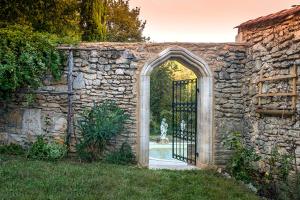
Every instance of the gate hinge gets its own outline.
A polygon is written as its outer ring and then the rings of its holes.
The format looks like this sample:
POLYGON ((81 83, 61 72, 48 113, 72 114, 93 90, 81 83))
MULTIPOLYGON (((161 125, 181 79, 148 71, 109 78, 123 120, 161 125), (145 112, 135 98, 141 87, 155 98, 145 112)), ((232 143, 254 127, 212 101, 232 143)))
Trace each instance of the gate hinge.
POLYGON ((196 153, 196 157, 199 157, 199 153, 197 151, 196 153))
POLYGON ((198 94, 200 90, 199 89, 198 87, 197 90, 198 94))

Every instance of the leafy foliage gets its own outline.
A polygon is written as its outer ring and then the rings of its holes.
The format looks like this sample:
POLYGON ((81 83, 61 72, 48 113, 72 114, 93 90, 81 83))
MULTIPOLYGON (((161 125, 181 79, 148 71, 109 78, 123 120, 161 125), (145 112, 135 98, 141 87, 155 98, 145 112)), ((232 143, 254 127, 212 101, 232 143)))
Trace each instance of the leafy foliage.
POLYGON ((66 155, 67 151, 67 149, 65 145, 56 143, 57 142, 52 142, 48 143, 42 136, 39 136, 35 142, 33 143, 28 152, 27 158, 28 157, 29 158, 41 160, 48 160, 53 161, 61 159, 66 155))
POLYGON ((84 0, 80 1, 74 0, 24 0, 20 1, 16 0, 4 0, 0 2, 0 22, 7 24, 18 24, 30 26, 35 31, 52 33, 61 36, 67 36, 77 40, 81 38, 84 41, 103 41, 126 42, 133 42, 147 40, 142 35, 146 22, 139 19, 140 9, 136 8, 130 9, 128 0, 84 0))
POLYGON ((0 6, 0 21, 10 24, 18 24, 27 25, 32 27, 34 31, 53 33, 62 36, 68 36, 75 37, 79 38, 80 32, 79 24, 78 5, 77 0, 21 0, 23 1, 15 0, 2 0, 0 6))
POLYGON ((21 146, 17 144, 11 144, 7 145, 1 145, 0 148, 0 154, 18 155, 23 155, 25 152, 24 148, 21 146))
POLYGON ((66 145, 57 143, 56 142, 52 142, 47 144, 46 148, 48 152, 48 160, 59 160, 65 157, 67 153, 67 149, 66 145))
POLYGON ((83 0, 80 5, 81 20, 80 24, 83 32, 82 40, 87 41, 101 41, 124 42, 134 42, 147 40, 142 35, 146 22, 139 19, 140 12, 139 8, 130 9, 128 0, 83 0))
POLYGON ((107 40, 114 42, 135 42, 144 41, 148 39, 142 36, 142 33, 145 27, 146 22, 139 19, 140 12, 140 8, 136 7, 137 8, 130 9, 129 0, 109 0, 108 3, 107 27, 108 32, 107 40))
POLYGON ((77 145, 77 150, 80 157, 85 160, 90 161, 99 160, 102 156, 104 150, 109 140, 121 132, 124 128, 124 122, 128 119, 129 115, 125 114, 124 110, 118 107, 115 102, 111 101, 106 101, 99 104, 95 104, 91 109, 86 111, 82 113, 82 116, 78 123, 78 126, 81 133, 81 137, 79 142, 77 145))
POLYGON ((34 32, 28 27, 16 26, 8 26, 0 29, 0 98, 7 98, 9 97, 20 88, 35 89, 42 85, 43 77, 50 72, 56 80, 60 78, 61 74, 61 56, 55 48, 55 43, 59 40, 54 36, 52 35, 34 32))
POLYGON ((46 159, 48 154, 46 146, 47 146, 47 142, 45 141, 43 137, 39 136, 41 137, 37 137, 37 139, 32 145, 29 149, 27 157, 30 158, 34 159, 38 159, 42 160, 46 159))
POLYGON ((259 183, 260 189, 259 193, 263 196, 274 199, 294 199, 289 197, 294 193, 295 188, 291 187, 291 180, 289 180, 289 174, 293 168, 291 155, 279 153, 279 148, 275 145, 272 149, 270 155, 263 160, 265 166, 261 170, 264 176, 257 180, 259 183))
POLYGON ((106 27, 107 19, 107 1, 105 0, 82 0, 80 6, 81 20, 80 24, 83 31, 82 38, 82 40, 87 41, 105 41, 107 38, 107 25, 106 27))
MULTIPOLYGON (((263 158, 257 155, 252 147, 247 146, 244 140, 239 132, 235 132, 223 139, 224 146, 233 151, 231 158, 227 166, 227 169, 232 176, 237 179, 247 183, 251 183, 255 185, 258 189, 258 194, 265 197, 269 199, 298 199, 300 194, 299 179, 297 171, 295 181, 290 178, 290 173, 293 168, 293 153, 295 156, 295 152, 291 153, 280 153, 278 146, 275 145, 271 150, 270 155, 268 155, 263 158)), ((295 161, 295 169, 297 167, 295 161)), ((296 149, 292 147, 293 151, 296 149)))
POLYGON ((124 142, 119 150, 117 150, 113 152, 106 156, 106 162, 113 164, 126 165, 130 164, 134 164, 135 162, 135 156, 132 151, 131 146, 126 142, 124 142))
POLYGON ((247 183, 251 182, 252 178, 252 175, 256 173, 256 171, 255 162, 259 161, 260 157, 256 153, 253 147, 247 147, 245 142, 240 133, 238 132, 234 132, 226 137, 223 142, 223 143, 230 151, 231 149, 233 154, 232 154, 231 158, 228 163, 227 168, 231 175, 235 177, 238 181, 239 180, 243 181, 247 183))

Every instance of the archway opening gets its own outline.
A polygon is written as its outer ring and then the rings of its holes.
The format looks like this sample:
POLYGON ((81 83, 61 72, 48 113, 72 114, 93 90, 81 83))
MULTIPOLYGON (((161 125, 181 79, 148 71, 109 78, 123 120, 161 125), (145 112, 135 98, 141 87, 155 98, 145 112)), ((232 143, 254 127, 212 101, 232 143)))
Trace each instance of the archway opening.
POLYGON ((197 145, 195 152, 197 155, 195 165, 199 167, 203 165, 213 164, 213 111, 213 77, 211 69, 208 66, 203 60, 186 49, 179 47, 176 47, 167 49, 145 64, 140 74, 140 79, 139 83, 140 87, 139 96, 139 107, 138 122, 139 122, 137 151, 138 155, 138 161, 141 166, 149 167, 149 152, 150 130, 150 116, 151 112, 150 107, 150 80, 153 70, 160 66, 168 60, 173 60, 177 61, 192 71, 193 71, 197 78, 197 109, 196 113, 197 117, 196 123, 197 131, 196 133, 197 137, 197 145))
POLYGON ((152 70, 150 78, 150 130, 149 153, 149 168, 174 168, 176 169, 190 168, 196 164, 197 126, 197 77, 194 72, 187 68, 179 62, 175 60, 169 60, 152 70))

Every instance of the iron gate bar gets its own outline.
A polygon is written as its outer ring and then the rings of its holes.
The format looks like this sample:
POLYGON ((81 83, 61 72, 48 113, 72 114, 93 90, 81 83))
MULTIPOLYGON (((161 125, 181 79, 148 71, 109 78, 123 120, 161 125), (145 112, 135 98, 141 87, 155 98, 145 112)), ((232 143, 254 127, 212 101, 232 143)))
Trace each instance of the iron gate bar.
POLYGON ((196 164, 196 155, 197 128, 197 79, 189 79, 185 80, 173 81, 172 88, 172 131, 172 157, 179 160, 186 162, 190 164, 196 164))

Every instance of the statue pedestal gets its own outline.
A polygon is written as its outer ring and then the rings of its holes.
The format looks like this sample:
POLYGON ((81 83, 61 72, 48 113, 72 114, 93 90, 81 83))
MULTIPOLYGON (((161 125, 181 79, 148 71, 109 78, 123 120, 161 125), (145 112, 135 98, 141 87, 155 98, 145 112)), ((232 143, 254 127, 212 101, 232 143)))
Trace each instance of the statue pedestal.
POLYGON ((168 144, 169 143, 169 139, 167 138, 157 138, 157 143, 162 144, 168 144))

